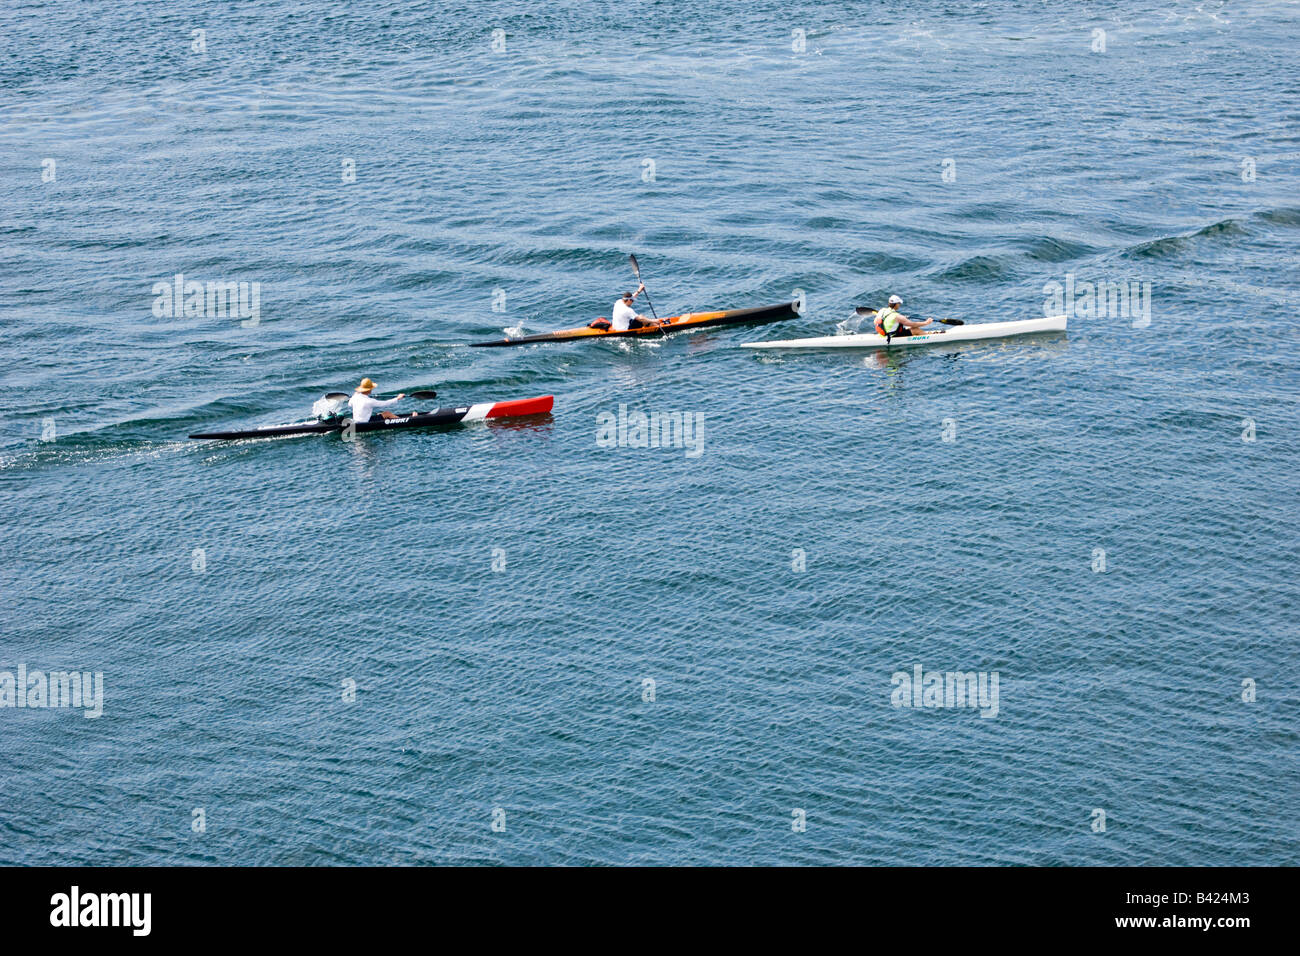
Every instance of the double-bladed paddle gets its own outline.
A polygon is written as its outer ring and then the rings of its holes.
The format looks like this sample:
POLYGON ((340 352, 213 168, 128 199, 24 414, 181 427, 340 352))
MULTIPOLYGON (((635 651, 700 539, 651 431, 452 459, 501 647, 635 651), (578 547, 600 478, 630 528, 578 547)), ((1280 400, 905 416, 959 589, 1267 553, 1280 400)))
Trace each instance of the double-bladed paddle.
MULTIPOLYGON (((878 310, 869 307, 856 307, 854 311, 858 316, 869 316, 877 314, 878 310)), ((964 325, 964 321, 962 320, 947 318, 932 319, 932 320, 943 324, 955 326, 964 325)))
MULTIPOLYGON (((406 392, 407 398, 418 398, 422 401, 426 399, 438 397, 438 392, 406 392)), ((341 397, 345 403, 352 395, 345 392, 326 392, 324 396, 332 402, 337 402, 341 397)))
MULTIPOLYGON (((405 393, 406 397, 410 397, 420 400, 429 400, 435 398, 437 394, 434 390, 419 390, 405 393)), ((349 393, 335 392, 328 392, 324 397, 329 400, 346 400, 351 397, 349 393)))

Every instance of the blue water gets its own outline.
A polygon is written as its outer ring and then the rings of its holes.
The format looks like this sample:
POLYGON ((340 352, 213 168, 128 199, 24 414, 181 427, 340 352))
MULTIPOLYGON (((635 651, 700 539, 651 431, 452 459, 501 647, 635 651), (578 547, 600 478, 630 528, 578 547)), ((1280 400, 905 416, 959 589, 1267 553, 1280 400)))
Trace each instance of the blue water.
POLYGON ((0 9, 0 363, 1 669, 102 671, 104 713, 0 708, 0 863, 285 864, 1300 864, 1296 398, 1300 379, 1300 96, 1297 3, 951 4, 471 3, 10 3, 0 9), (857 306, 902 293, 907 313, 984 320, 1043 316, 1047 283, 1150 282, 1147 316, 1072 314, 1069 333, 896 352, 754 353, 740 342, 835 332, 857 306), (428 387, 451 404, 555 394, 554 415, 509 425, 237 443, 190 442, 187 433, 297 420, 325 390, 349 390, 366 374, 386 393, 428 387), (637 252, 657 314, 807 299, 796 321, 644 341, 472 350, 465 342, 581 324, 610 310, 637 252), (915 668, 999 675, 998 711, 893 706, 893 675, 915 668), (186 279, 260 283, 260 319, 155 316, 153 284, 186 279), (601 447, 598 417, 620 409, 698 416, 700 449, 601 447))

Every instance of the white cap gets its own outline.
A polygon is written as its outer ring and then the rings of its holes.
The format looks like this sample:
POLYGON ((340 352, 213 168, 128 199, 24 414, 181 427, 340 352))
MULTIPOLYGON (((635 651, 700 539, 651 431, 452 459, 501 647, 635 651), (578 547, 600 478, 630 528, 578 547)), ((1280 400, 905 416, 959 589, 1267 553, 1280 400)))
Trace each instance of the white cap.
POLYGON ((891 306, 897 306, 902 305, 903 301, 898 295, 891 295, 887 303, 891 306))

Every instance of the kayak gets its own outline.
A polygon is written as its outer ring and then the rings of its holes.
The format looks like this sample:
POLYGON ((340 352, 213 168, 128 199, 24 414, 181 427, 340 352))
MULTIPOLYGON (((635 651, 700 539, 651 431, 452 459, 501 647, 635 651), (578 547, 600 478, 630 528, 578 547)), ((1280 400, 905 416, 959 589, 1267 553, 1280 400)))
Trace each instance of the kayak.
POLYGON ((346 417, 328 421, 311 420, 287 425, 269 426, 241 431, 202 433, 188 435, 192 439, 219 439, 230 440, 341 432, 350 425, 357 432, 365 432, 447 425, 492 419, 524 417, 549 413, 553 406, 553 395, 547 395, 528 399, 493 403, 483 403, 466 406, 441 408, 388 419, 376 417, 365 423, 354 423, 346 417))
POLYGON ((659 325, 621 331, 594 328, 587 326, 514 338, 469 343, 473 347, 498 347, 550 342, 596 339, 613 337, 656 336, 686 329, 729 325, 758 324, 794 318, 798 315, 797 301, 761 307, 723 311, 688 313, 666 319, 659 325))
POLYGON ((905 347, 1007 337, 1033 333, 1065 331, 1067 326, 1067 316, 1059 315, 1046 318, 956 326, 943 330, 893 338, 888 341, 881 335, 874 333, 839 335, 742 344, 744 348, 759 349, 880 348, 905 347))

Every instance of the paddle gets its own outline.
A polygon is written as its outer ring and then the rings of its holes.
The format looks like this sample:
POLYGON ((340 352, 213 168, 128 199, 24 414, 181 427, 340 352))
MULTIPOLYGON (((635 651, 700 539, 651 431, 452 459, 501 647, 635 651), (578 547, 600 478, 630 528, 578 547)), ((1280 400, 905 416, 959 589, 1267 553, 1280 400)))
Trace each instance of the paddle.
MULTIPOLYGON (((630 254, 629 259, 635 275, 639 284, 644 287, 644 283, 641 277, 637 260, 634 254, 630 254)), ((648 290, 643 289, 645 292, 647 301, 652 313, 653 318, 658 321, 653 305, 649 295, 648 290)), ((662 323, 659 327, 662 334, 666 335, 662 323)))
MULTIPOLYGON (((878 310, 867 307, 856 307, 854 311, 858 316, 868 316, 876 314, 878 310)), ((932 320, 947 325, 957 326, 964 325, 964 321, 962 320, 947 318, 940 318, 932 320)))
MULTIPOLYGON (((434 390, 420 390, 406 393, 406 397, 410 397, 420 400, 429 400, 435 398, 437 394, 434 390)), ((347 400, 351 394, 338 392, 328 392, 324 397, 330 400, 347 400)))

